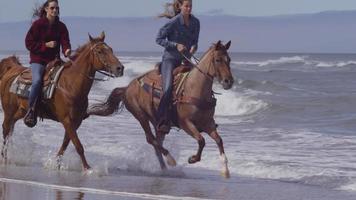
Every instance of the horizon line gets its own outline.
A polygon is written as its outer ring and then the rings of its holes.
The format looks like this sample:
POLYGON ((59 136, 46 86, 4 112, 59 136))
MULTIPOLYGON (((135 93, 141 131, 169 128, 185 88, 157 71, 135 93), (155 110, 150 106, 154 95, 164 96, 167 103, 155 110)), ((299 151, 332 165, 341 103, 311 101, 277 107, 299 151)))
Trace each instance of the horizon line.
MULTIPOLYGON (((203 13, 199 13, 195 14, 196 16, 207 17, 231 17, 252 18, 265 18, 282 17, 293 16, 312 15, 316 15, 318 14, 329 13, 356 12, 356 9, 351 9, 349 10, 328 10, 316 12, 296 13, 284 14, 264 15, 249 16, 243 15, 237 15, 221 13, 215 14, 203 13)), ((108 16, 79 16, 70 15, 66 16, 61 16, 61 18, 88 18, 109 19, 117 19, 134 18, 138 18, 136 19, 143 18, 157 18, 158 16, 159 15, 135 16, 116 16, 112 17, 108 16)), ((0 24, 11 23, 18 23, 23 22, 30 21, 33 19, 31 18, 29 19, 22 19, 10 21, 0 21, 0 24)))

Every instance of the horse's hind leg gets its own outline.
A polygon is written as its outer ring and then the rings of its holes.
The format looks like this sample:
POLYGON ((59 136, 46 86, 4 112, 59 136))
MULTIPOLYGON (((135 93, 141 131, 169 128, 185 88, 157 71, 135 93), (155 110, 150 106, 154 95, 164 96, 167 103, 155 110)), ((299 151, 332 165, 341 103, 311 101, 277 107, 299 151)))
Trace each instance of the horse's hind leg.
POLYGON ((198 143, 199 147, 196 155, 191 156, 188 160, 189 163, 192 164, 197 162, 201 160, 201 156, 203 149, 205 145, 205 140, 195 126, 190 120, 184 120, 181 124, 182 129, 184 130, 190 135, 198 141, 198 143))
POLYGON ((4 118, 2 126, 3 130, 3 144, 1 152, 2 157, 6 160, 7 159, 7 155, 8 143, 10 137, 14 129, 14 124, 15 126, 16 121, 23 117, 24 114, 20 109, 16 111, 18 112, 13 113, 9 113, 5 111, 4 112, 4 118))
POLYGON ((170 153, 169 152, 161 146, 155 138, 153 134, 149 125, 149 121, 147 119, 143 119, 137 118, 141 125, 144 130, 146 138, 147 143, 151 144, 154 147, 156 155, 160 164, 162 170, 166 169, 167 168, 162 156, 162 154, 166 156, 170 153))
POLYGON ((230 176, 230 174, 228 168, 228 161, 225 154, 223 145, 223 141, 221 137, 219 135, 215 127, 216 127, 214 122, 214 125, 210 127, 213 127, 204 131, 207 132, 211 138, 215 141, 218 146, 220 154, 220 158, 222 163, 222 168, 221 175, 225 177, 225 178, 229 178, 230 176))
POLYGON ((5 115, 4 120, 2 125, 3 129, 3 144, 1 152, 2 158, 6 160, 7 159, 7 155, 8 141, 12 131, 13 131, 14 125, 14 123, 12 117, 9 117, 5 115))
POLYGON ((169 165, 174 166, 175 162, 174 158, 170 155, 169 151, 165 149, 162 145, 164 137, 162 138, 161 136, 161 142, 158 142, 154 136, 150 127, 147 115, 140 111, 137 111, 137 109, 133 109, 130 105, 126 105, 128 110, 130 111, 139 122, 145 133, 147 143, 151 144, 154 147, 156 155, 159 161, 162 170, 167 168, 163 159, 162 154, 165 156, 169 165))

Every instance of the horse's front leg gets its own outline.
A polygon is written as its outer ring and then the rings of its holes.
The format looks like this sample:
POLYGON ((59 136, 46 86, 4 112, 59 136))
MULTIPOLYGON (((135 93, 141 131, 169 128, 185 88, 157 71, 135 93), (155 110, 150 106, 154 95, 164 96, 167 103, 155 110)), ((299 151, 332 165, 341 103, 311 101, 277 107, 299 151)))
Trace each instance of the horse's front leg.
POLYGON ((223 177, 228 178, 230 177, 230 175, 228 167, 228 161, 224 151, 223 141, 221 137, 219 135, 216 129, 216 124, 214 123, 210 123, 211 125, 209 129, 203 130, 208 133, 208 134, 216 143, 219 149, 220 157, 222 163, 222 167, 221 174, 223 177))
POLYGON ((193 123, 189 120, 184 120, 181 124, 182 129, 184 130, 190 135, 197 140, 199 147, 196 155, 191 156, 188 160, 189 163, 192 164, 197 162, 201 160, 201 156, 203 149, 205 145, 205 140, 193 123))
POLYGON ((91 168, 88 164, 85 157, 84 153, 84 149, 78 137, 76 130, 71 122, 72 120, 68 118, 66 118, 63 123, 63 125, 67 134, 68 134, 69 139, 70 139, 75 147, 77 152, 80 156, 83 166, 84 170, 87 170, 91 168))
POLYGON ((57 165, 59 170, 61 166, 61 163, 62 157, 69 144, 70 140, 69 135, 68 137, 68 133, 65 132, 62 144, 57 154, 57 165))

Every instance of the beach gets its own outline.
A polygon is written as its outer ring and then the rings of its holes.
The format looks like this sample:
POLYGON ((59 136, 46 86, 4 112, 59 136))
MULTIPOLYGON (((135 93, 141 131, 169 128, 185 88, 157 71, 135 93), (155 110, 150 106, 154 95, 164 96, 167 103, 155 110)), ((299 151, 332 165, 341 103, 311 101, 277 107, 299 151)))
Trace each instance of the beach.
POLYGON ((170 200, 177 199, 226 199, 257 200, 261 199, 274 200, 297 200, 302 199, 319 200, 331 200, 340 199, 347 200, 355 199, 356 194, 343 191, 331 191, 326 188, 322 188, 294 183, 282 182, 233 176, 230 180, 225 180, 221 177, 172 177, 168 175, 130 175, 108 176, 84 175, 80 172, 53 171, 53 170, 36 169, 25 167, 10 166, 6 167, 1 167, 0 189, 1 199, 78 199, 165 199, 170 200))
MULTIPOLYGON (((220 176, 221 164, 217 147, 214 141, 205 134, 206 143, 201 161, 192 165, 187 162, 188 158, 195 153, 198 147, 197 142, 181 130, 174 128, 165 139, 164 145, 177 161, 177 166, 162 172, 152 147, 147 143, 142 129, 130 113, 125 109, 114 115, 106 117, 91 116, 83 122, 78 131, 78 135, 84 147, 87 159, 93 170, 91 174, 83 174, 80 158, 71 143, 62 158, 60 170, 58 168, 55 156, 63 140, 64 130, 61 124, 49 120, 39 121, 35 128, 28 128, 19 119, 9 142, 7 163, 1 159, 0 168, 0 199, 188 199, 301 200, 356 199, 356 136, 354 132, 356 128, 356 88, 356 63, 355 54, 345 54, 231 53, 231 69, 235 79, 235 84, 231 90, 223 90, 217 82, 212 89, 217 93, 216 120, 219 125, 218 130, 223 140, 231 176, 229 180, 220 176)), ((159 52, 129 52, 116 54, 125 67, 124 77, 95 82, 89 95, 90 104, 104 101, 113 88, 126 86, 131 80, 150 69, 162 58, 159 52)), ((28 67, 28 52, 15 52, 21 62, 28 67)), ((13 54, 7 51, 0 53, 0 59, 13 54)), ((0 121, 4 120, 2 110, 0 110, 0 121)))

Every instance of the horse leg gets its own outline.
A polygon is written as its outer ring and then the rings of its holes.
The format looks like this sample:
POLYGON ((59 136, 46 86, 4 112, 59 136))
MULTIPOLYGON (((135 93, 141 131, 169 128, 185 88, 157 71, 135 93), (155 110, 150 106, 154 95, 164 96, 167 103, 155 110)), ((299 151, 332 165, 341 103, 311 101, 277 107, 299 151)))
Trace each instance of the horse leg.
MULTIPOLYGON (((165 138, 165 135, 167 134, 160 132, 159 133, 156 129, 156 136, 157 136, 156 138, 158 143, 162 148, 163 146, 163 142, 165 138)), ((174 158, 172 157, 170 153, 166 154, 168 155, 165 155, 168 165, 172 166, 176 166, 176 162, 174 158)))
POLYGON ((182 129, 184 130, 190 135, 198 141, 199 148, 198 149, 197 154, 192 156, 188 159, 188 163, 192 164, 197 162, 201 160, 201 156, 203 149, 205 145, 205 140, 195 126, 190 120, 185 120, 181 125, 182 129))
POLYGON ((70 140, 70 139, 67 132, 66 131, 63 139, 63 142, 57 154, 57 164, 59 170, 61 166, 61 163, 62 157, 69 144, 70 140))
POLYGON ((68 119, 63 122, 64 129, 65 127, 65 132, 67 133, 69 138, 72 142, 75 147, 77 152, 80 156, 83 166, 84 170, 86 170, 90 169, 90 167, 87 162, 84 153, 84 149, 79 139, 77 134, 76 129, 73 128, 73 124, 70 121, 72 120, 68 119))
POLYGON ((7 154, 8 144, 9 138, 13 129, 14 125, 13 119, 5 115, 2 126, 3 128, 3 144, 1 152, 2 157, 6 162, 7 158, 7 154))
POLYGON ((174 158, 170 155, 169 151, 162 146, 163 141, 164 137, 160 137, 160 142, 157 141, 153 134, 149 124, 148 117, 144 112, 140 111, 137 109, 133 109, 134 106, 127 105, 127 108, 134 116, 139 122, 145 133, 147 143, 152 145, 154 147, 156 155, 159 161, 162 170, 164 170, 167 168, 163 159, 162 154, 166 157, 167 162, 170 166, 174 166, 175 162, 174 158))
POLYGON ((2 126, 3 128, 3 144, 1 152, 2 158, 4 158, 5 162, 7 159, 7 152, 9 139, 14 129, 14 126, 17 121, 22 118, 24 114, 21 110, 22 109, 18 109, 17 112, 8 114, 10 113, 4 111, 4 118, 2 126))
POLYGON ((149 121, 145 119, 141 118, 137 118, 141 125, 144 130, 146 138, 147 143, 152 145, 154 147, 156 155, 160 164, 162 170, 164 170, 167 168, 162 156, 162 153, 167 159, 167 163, 169 164, 173 163, 169 160, 171 160, 171 157, 169 152, 159 144, 159 143, 155 138, 153 134, 149 125, 149 121))
POLYGON ((229 178, 230 176, 230 175, 228 167, 228 161, 224 151, 223 142, 222 138, 219 135, 214 124, 213 128, 214 127, 213 129, 209 130, 206 131, 211 138, 215 141, 218 146, 220 154, 220 158, 222 163, 222 168, 221 175, 226 178, 229 178))

